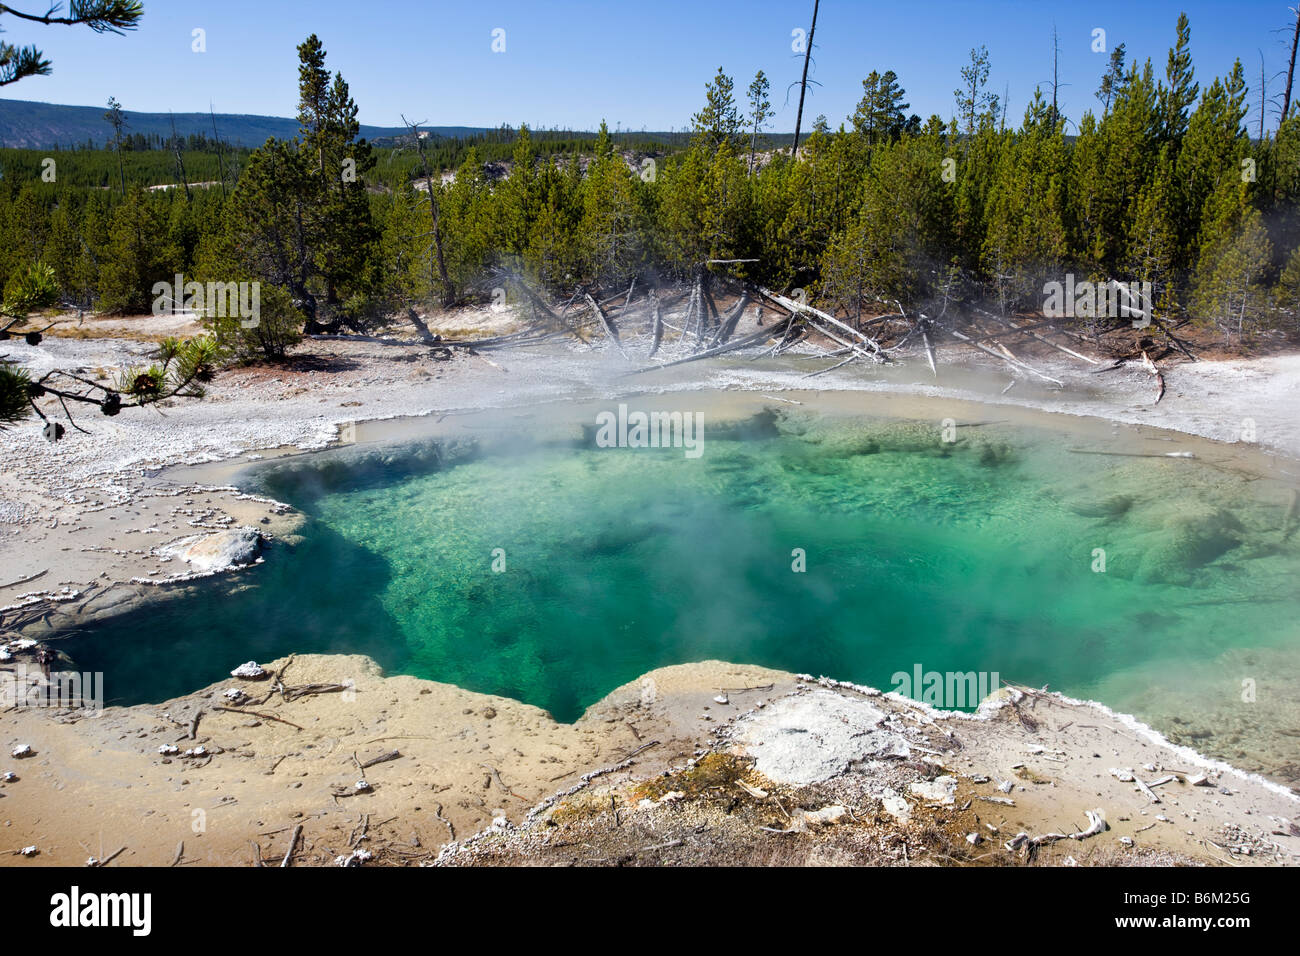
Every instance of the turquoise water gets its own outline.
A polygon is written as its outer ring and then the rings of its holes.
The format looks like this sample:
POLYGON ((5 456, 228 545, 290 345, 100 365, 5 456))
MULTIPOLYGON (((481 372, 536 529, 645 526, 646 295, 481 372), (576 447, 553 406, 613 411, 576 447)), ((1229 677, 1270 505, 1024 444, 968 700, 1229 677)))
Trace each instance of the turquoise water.
POLYGON ((826 675, 888 688, 896 671, 974 671, 1101 700, 1152 720, 1176 738, 1286 777, 1300 760, 1289 702, 1300 665, 1300 537, 1283 529, 1292 489, 1196 460, 1081 454, 1058 432, 996 425, 959 429, 957 442, 945 443, 934 424, 786 415, 760 417, 740 431, 707 434, 702 457, 690 460, 681 449, 598 448, 589 442, 529 443, 490 453, 441 449, 364 463, 297 464, 267 477, 268 488, 309 515, 300 543, 273 551, 265 565, 70 637, 63 647, 85 668, 105 670, 108 696, 121 702, 156 701, 223 677, 236 663, 293 652, 344 651, 371 655, 387 669, 517 698, 569 721, 613 688, 659 666, 714 658, 826 675), (1238 702, 1243 679, 1257 679, 1262 698, 1238 702))

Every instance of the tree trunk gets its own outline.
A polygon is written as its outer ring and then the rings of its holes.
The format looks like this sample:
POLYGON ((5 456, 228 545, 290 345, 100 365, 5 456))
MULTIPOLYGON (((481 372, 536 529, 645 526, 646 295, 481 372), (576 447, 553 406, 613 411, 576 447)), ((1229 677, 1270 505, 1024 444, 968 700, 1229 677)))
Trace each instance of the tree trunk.
POLYGON ((449 307, 454 304, 456 297, 446 265, 440 228, 439 210, 432 184, 432 175, 425 151, 423 140, 419 138, 418 124, 408 123, 420 155, 429 200, 432 225, 432 235, 438 272, 443 288, 441 299, 444 307, 449 307))
POLYGON ((795 131, 791 154, 792 159, 796 159, 800 135, 802 114, 806 90, 808 66, 811 53, 819 4, 820 0, 815 0, 813 17, 808 36, 802 75, 800 96, 796 119, 795 131))
POLYGON ((1296 23, 1289 60, 1287 76, 1283 99, 1282 112, 1279 125, 1286 120, 1289 111, 1298 45, 1300 45, 1300 9, 1296 9, 1296 23))

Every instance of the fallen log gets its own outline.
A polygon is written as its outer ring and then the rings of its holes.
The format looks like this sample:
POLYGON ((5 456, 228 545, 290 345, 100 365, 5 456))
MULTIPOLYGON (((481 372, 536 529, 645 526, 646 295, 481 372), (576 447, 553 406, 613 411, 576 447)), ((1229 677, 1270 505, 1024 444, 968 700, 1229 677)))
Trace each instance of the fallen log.
POLYGON ((802 303, 796 302, 762 287, 757 288, 761 295, 792 313, 807 313, 815 316, 823 321, 852 335, 868 345, 878 354, 881 350, 879 344, 872 338, 844 323, 829 314, 802 303))
MULTIPOLYGON (((1017 333, 1024 334, 1044 344, 1095 366, 1101 364, 1100 360, 1089 357, 1052 341, 1034 331, 1030 327, 1018 326, 1009 320, 980 309, 974 310, 988 317, 1017 333)), ((996 339, 996 335, 988 338, 996 339)))
POLYGON ((1007 850, 1014 850, 1022 846, 1035 847, 1065 839, 1082 840, 1099 834, 1108 828, 1102 809, 1084 811, 1089 821, 1089 827, 1085 830, 1069 834, 1055 833, 1048 833, 1033 837, 1022 831, 1004 845, 1007 850))
POLYGON ((1158 404, 1165 394, 1166 388, 1166 384, 1162 374, 1155 364, 1150 358, 1145 350, 1142 350, 1142 358, 1143 366, 1147 372, 1156 378, 1158 386, 1157 396, 1154 404, 1158 404))
POLYGON ((301 731, 303 727, 285 719, 269 713, 234 708, 218 705, 213 708, 219 711, 255 716, 260 719, 270 720, 286 724, 295 728, 301 731))
POLYGON ((394 750, 360 763, 359 766, 362 771, 381 763, 391 761, 400 758, 402 755, 399 750, 394 750))
POLYGON ((1011 364, 1060 387, 1064 387, 1062 382, 1037 370, 1026 364, 1016 359, 1001 355, 967 336, 950 328, 948 332, 960 341, 970 345, 980 351, 993 357, 1011 364))
POLYGON ((589 292, 584 291, 583 295, 588 304, 592 307, 599 319, 607 335, 625 359, 631 360, 620 341, 617 333, 609 321, 604 311, 589 292))
POLYGON ((710 345, 715 346, 725 343, 732 335, 750 300, 748 291, 742 293, 740 298, 732 307, 725 317, 720 320, 718 329, 710 345))
POLYGON ((303 829, 303 824, 298 824, 294 829, 291 838, 290 844, 280 865, 283 868, 288 867, 290 863, 303 829))
POLYGON ((930 367, 935 378, 937 379, 937 371, 935 353, 933 346, 929 337, 927 329, 923 326, 921 332, 922 337, 930 367))
MULTIPOLYGON (((756 344, 766 338, 772 337, 780 328, 779 324, 768 328, 758 330, 750 335, 726 344, 681 358, 663 363, 655 364, 631 370, 624 374, 633 375, 671 367, 677 365, 714 356, 756 344)), ((793 318, 786 318, 786 323, 790 322, 793 318)))
POLYGON ((660 303, 656 295, 654 302, 654 316, 653 335, 651 348, 647 357, 653 357, 658 350, 662 341, 663 331, 664 325, 660 303))

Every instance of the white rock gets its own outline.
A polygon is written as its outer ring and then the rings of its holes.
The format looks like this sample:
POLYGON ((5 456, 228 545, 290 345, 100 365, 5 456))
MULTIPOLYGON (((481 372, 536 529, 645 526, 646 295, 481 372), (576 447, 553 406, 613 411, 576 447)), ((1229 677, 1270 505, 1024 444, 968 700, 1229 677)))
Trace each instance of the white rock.
POLYGON ((952 805, 955 801, 955 795, 957 788, 957 778, 947 775, 937 777, 932 781, 915 781, 909 785, 910 791, 915 795, 929 802, 947 805, 952 805))
POLYGON ((31 857, 37 855, 39 852, 38 848, 34 845, 30 846, 24 847, 18 852, 25 857, 31 857))
POLYGON ((174 745, 165 744, 158 747, 158 753, 162 755, 169 755, 179 753, 179 748, 174 745))
POLYGON ((265 677, 268 672, 254 661, 248 661, 231 671, 231 676, 246 679, 259 679, 265 677))
POLYGON ((755 761, 755 769, 774 782, 806 785, 832 779, 855 763, 873 758, 908 757, 912 753, 904 736, 880 726, 886 714, 870 704, 824 690, 775 701, 763 711, 744 718, 735 725, 734 739, 755 761))
POLYGON ((189 538, 160 550, 160 554, 178 557, 187 562, 194 571, 203 572, 219 571, 251 564, 257 558, 262 539, 258 531, 250 527, 242 527, 202 535, 197 538, 189 538))
POLYGON ((880 797, 884 811, 902 822, 906 822, 910 817, 910 806, 906 799, 890 788, 887 788, 880 797))
POLYGON ((807 824, 818 826, 826 826, 840 823, 851 817, 847 808, 841 805, 831 805, 815 811, 803 811, 803 818, 807 824))
POLYGON ((33 753, 31 746, 27 744, 20 744, 11 751, 11 757, 20 758, 31 756, 33 753))

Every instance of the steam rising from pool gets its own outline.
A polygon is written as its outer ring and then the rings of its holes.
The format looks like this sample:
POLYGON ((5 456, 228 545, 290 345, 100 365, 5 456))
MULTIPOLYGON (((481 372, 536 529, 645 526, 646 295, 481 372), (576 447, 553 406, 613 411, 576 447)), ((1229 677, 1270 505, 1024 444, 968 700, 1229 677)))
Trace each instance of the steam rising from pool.
POLYGON ((1196 459, 1158 457, 1165 447, 1136 447, 1157 457, 1083 453, 1061 432, 971 422, 945 435, 939 423, 833 418, 794 408, 723 427, 710 424, 697 460, 674 448, 600 447, 591 421, 560 436, 497 431, 477 439, 358 449, 279 465, 264 474, 265 488, 309 514, 302 541, 232 582, 203 583, 186 598, 142 609, 63 644, 83 668, 104 669, 109 702, 156 701, 220 678, 236 663, 292 652, 339 651, 369 654, 387 669, 525 700, 569 721, 615 687, 659 666, 716 658, 826 675, 889 689, 897 673, 990 675, 1096 699, 1146 719, 1174 740, 1283 779, 1300 780, 1299 721, 1289 688, 1300 674, 1300 537, 1285 527, 1293 489, 1196 459))

